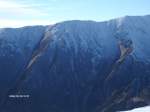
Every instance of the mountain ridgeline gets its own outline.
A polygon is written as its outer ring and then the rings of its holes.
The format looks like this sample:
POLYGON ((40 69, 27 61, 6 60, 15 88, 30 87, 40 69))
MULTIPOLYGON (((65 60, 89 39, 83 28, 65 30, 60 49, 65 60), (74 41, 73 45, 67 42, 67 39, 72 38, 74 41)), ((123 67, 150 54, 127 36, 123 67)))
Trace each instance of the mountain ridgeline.
POLYGON ((19 28, 6 28, 0 29, 0 105, 0 112, 111 112, 122 111, 143 106, 150 105, 150 16, 128 16, 103 22, 85 21, 68 21, 48 26, 31 26, 19 28), (18 96, 27 95, 30 97, 10 97, 10 95, 18 96))

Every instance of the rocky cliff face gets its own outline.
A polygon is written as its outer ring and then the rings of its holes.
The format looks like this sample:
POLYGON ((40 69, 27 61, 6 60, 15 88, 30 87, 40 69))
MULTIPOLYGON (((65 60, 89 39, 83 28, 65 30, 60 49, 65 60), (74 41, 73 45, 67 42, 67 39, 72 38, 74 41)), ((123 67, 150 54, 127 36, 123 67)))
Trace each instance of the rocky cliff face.
POLYGON ((49 26, 44 26, 26 27, 14 29, 7 28, 5 29, 0 29, 0 90, 0 111, 5 112, 80 112, 112 112, 130 109, 136 107, 148 105, 150 104, 150 46, 150 16, 136 17, 131 17, 127 16, 122 18, 112 20, 104 22, 82 21, 68 21, 49 26), (18 94, 19 98, 9 96, 18 94), (28 95, 29 97, 24 97, 20 98, 21 95, 28 95))

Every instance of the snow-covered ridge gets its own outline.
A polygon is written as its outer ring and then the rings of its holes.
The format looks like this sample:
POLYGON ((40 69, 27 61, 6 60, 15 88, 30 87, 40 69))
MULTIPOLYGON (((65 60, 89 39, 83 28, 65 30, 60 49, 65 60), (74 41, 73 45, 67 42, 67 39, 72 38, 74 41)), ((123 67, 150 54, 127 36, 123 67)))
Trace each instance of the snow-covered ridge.
POLYGON ((133 109, 134 110, 125 111, 121 111, 124 112, 150 112, 150 106, 146 106, 148 107, 144 107, 133 109))
MULTIPOLYGON (((96 40, 99 45, 103 46, 103 48, 107 47, 105 50, 109 52, 111 51, 111 49, 115 49, 115 45, 113 45, 116 41, 116 39, 123 40, 128 40, 132 41, 134 50, 133 51, 132 55, 138 60, 141 60, 150 62, 150 49, 146 49, 149 47, 150 47, 149 40, 150 42, 150 16, 127 16, 120 18, 111 20, 109 21, 102 22, 86 21, 68 21, 60 23, 57 25, 56 25, 55 29, 59 29, 59 33, 62 32, 63 32, 67 35, 71 36, 79 34, 79 37, 75 37, 78 38, 79 38, 81 44, 81 48, 88 48, 92 42, 92 45, 95 45, 95 42, 92 41, 96 40), (110 47, 110 50, 109 49, 108 47, 110 47), (89 36, 92 35, 91 37, 89 36)), ((69 39, 67 36, 65 36, 59 39, 64 39, 64 40, 67 44, 69 48, 71 44, 68 42, 72 41, 72 43, 75 47, 76 46, 75 42, 79 43, 77 41, 74 37, 69 39)))

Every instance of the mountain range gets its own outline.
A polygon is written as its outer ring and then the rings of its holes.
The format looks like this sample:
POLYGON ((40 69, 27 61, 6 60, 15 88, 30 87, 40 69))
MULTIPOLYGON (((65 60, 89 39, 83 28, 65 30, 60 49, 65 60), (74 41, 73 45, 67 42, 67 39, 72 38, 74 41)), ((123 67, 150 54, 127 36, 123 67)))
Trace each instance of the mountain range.
POLYGON ((18 28, 1 28, 0 31, 0 103, 0 112, 110 112, 123 111, 143 106, 150 105, 150 15, 145 16, 127 16, 102 22, 88 21, 82 21, 76 20, 63 22, 45 26, 29 26, 18 28))

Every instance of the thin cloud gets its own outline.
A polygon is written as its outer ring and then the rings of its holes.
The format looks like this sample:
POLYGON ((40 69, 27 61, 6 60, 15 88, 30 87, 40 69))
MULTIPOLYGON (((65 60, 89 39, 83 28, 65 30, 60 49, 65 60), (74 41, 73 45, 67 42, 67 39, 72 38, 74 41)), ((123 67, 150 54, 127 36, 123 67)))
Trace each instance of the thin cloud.
POLYGON ((39 3, 33 4, 17 2, 17 1, 4 0, 0 0, 0 28, 5 27, 17 27, 33 25, 48 25, 54 23, 54 22, 48 20, 48 19, 50 16, 49 14, 38 8, 36 7, 40 7, 40 4, 39 3))
MULTIPOLYGON (((32 7, 33 4, 31 5, 18 3, 9 1, 5 1, 3 0, 1 1, 0 2, 0 13, 5 13, 9 15, 10 13, 10 15, 14 14, 14 16, 22 15, 27 16, 37 16, 35 17, 40 16, 48 16, 48 13, 45 12, 32 7)), ((40 4, 34 4, 34 6, 38 6, 40 4)))
POLYGON ((18 27, 32 25, 43 25, 52 24, 58 22, 58 21, 62 21, 63 16, 68 17, 64 15, 70 11, 70 8, 66 7, 61 7, 61 5, 56 3, 59 0, 45 0, 44 2, 41 0, 0 0, 0 27, 18 27), (52 20, 54 21, 51 21, 52 20))

